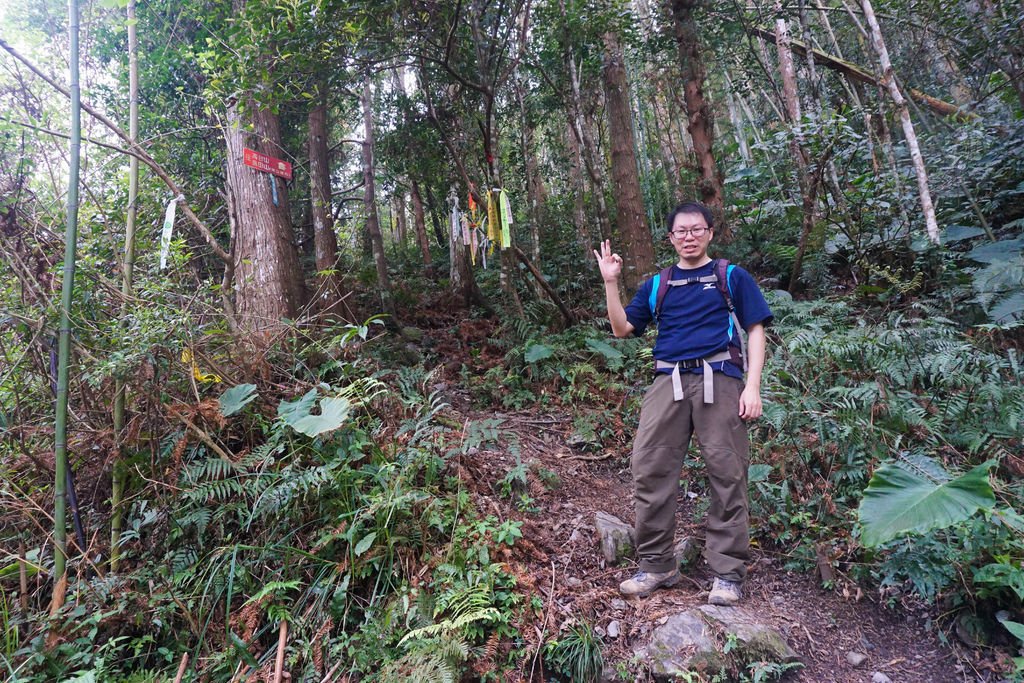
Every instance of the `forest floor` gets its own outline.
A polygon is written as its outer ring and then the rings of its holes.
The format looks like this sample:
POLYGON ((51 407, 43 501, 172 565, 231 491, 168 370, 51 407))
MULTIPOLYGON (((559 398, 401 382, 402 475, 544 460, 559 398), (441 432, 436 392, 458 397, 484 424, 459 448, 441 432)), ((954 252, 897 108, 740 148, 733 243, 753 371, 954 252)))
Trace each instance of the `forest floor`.
MULTIPOLYGON (((623 663, 635 673, 634 649, 645 644, 651 631, 668 616, 704 604, 713 576, 699 558, 682 583, 642 599, 622 600, 617 585, 636 571, 635 563, 607 567, 600 551, 594 524, 595 513, 603 511, 632 523, 632 487, 627 453, 608 453, 597 456, 575 452, 565 445, 572 430, 572 416, 538 412, 466 414, 469 419, 503 419, 502 433, 516 436, 521 462, 529 464, 529 508, 521 511, 510 498, 499 495, 500 482, 517 463, 513 454, 501 449, 481 450, 459 462, 463 481, 472 488, 482 513, 523 521, 523 535, 511 556, 547 605, 543 621, 549 637, 581 617, 603 632, 605 662, 623 663), (542 482, 537 472, 555 472, 558 484, 552 487, 542 482), (608 637, 610 622, 618 621, 618 637, 608 637)), ((884 606, 873 596, 823 588, 815 572, 796 573, 783 569, 785 557, 754 547, 742 604, 784 635, 805 666, 783 680, 846 683, 869 683, 875 671, 885 673, 894 683, 998 681, 983 653, 943 644, 935 630, 925 627, 930 614, 910 614, 884 606), (847 660, 848 651, 867 654, 866 662, 855 668, 847 660)), ((680 492, 677 536, 703 537, 703 527, 693 512, 700 501, 680 492)))
MULTIPOLYGON (((630 525, 634 519, 628 445, 601 452, 583 452, 572 447, 573 415, 566 409, 539 408, 519 411, 484 410, 473 406, 468 391, 459 385, 458 360, 450 357, 443 380, 444 394, 459 421, 502 419, 500 444, 462 456, 457 464, 459 476, 472 493, 481 514, 522 521, 523 538, 517 541, 508 558, 521 590, 544 601, 544 612, 528 640, 548 640, 577 619, 587 620, 602 635, 604 660, 626 680, 648 680, 634 653, 647 642, 649 634, 670 615, 704 604, 713 578, 702 559, 695 561, 681 583, 642 599, 623 600, 617 585, 638 570, 633 562, 608 567, 600 551, 594 523, 596 512, 608 512, 630 525), (516 450, 521 463, 527 464, 528 489, 509 496, 501 486, 517 463, 516 450)), ((875 588, 860 588, 844 577, 830 590, 824 588, 816 572, 796 573, 785 568, 787 558, 777 551, 754 544, 742 605, 782 633, 805 665, 782 680, 808 682, 869 683, 878 671, 896 683, 999 682, 997 657, 990 652, 964 647, 949 630, 930 610, 912 613, 901 607, 888 607, 875 588), (866 660, 856 668, 846 659, 849 652, 866 654, 866 660)), ((679 492, 676 539, 688 536, 703 539, 700 496, 679 492)), ((538 661, 523 666, 525 680, 536 680, 538 661)))

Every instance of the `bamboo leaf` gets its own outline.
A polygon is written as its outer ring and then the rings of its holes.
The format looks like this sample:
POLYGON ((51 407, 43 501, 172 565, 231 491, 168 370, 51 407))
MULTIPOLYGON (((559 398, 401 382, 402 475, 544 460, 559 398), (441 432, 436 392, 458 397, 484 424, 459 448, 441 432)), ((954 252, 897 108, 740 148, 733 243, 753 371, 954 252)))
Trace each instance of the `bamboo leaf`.
POLYGON ((377 533, 375 532, 371 532, 360 540, 354 548, 354 554, 358 557, 365 553, 372 545, 375 540, 377 533))

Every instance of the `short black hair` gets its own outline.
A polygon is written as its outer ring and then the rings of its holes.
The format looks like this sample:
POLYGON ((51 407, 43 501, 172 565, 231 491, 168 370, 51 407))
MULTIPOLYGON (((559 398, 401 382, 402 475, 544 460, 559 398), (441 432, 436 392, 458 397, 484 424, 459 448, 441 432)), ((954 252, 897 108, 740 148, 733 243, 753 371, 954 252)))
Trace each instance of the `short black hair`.
POLYGON ((666 231, 671 232, 675 219, 679 214, 698 213, 704 217, 709 230, 713 230, 714 228, 712 212, 706 206, 699 202, 695 201, 686 201, 678 205, 667 214, 666 219, 666 231))

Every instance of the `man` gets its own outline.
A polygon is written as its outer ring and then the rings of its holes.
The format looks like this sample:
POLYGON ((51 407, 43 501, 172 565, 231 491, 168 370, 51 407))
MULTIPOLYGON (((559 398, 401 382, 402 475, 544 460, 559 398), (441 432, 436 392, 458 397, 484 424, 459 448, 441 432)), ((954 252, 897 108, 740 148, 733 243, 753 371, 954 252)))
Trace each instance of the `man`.
POLYGON ((760 385, 765 355, 765 326, 773 317, 754 279, 740 267, 730 266, 725 277, 736 314, 732 316, 716 275, 716 263, 706 254, 713 237, 713 214, 699 202, 686 202, 676 207, 667 217, 668 237, 679 258, 660 297, 655 280, 660 281, 664 273, 645 282, 629 305, 623 308, 617 286, 623 261, 606 240, 595 253, 605 285, 609 321, 616 338, 642 333, 657 317, 658 333, 654 349, 657 376, 645 394, 631 460, 635 492, 635 522, 640 572, 619 586, 622 594, 645 596, 657 588, 673 586, 681 579, 674 553, 675 512, 682 464, 695 431, 710 482, 711 504, 708 515, 705 557, 716 577, 708 599, 712 605, 734 605, 740 600, 749 552, 747 477, 749 446, 745 421, 762 416, 760 385), (746 382, 743 378, 742 341, 736 323, 747 331, 746 382))

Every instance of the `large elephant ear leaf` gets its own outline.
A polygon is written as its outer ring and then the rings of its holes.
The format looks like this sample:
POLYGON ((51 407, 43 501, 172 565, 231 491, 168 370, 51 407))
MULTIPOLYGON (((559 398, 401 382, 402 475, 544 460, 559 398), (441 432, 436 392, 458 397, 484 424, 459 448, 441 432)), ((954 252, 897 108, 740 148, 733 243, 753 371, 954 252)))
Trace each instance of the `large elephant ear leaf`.
POLYGON ((990 510, 995 504, 995 497, 988 480, 988 470, 994 465, 993 461, 988 461, 958 477, 943 481, 932 476, 926 471, 913 471, 901 463, 887 463, 876 470, 865 492, 859 510, 859 520, 862 531, 861 540, 865 546, 872 547, 880 545, 907 533, 923 533, 934 529, 945 528, 968 519, 980 510, 990 510))
POLYGON ((219 398, 219 404, 222 415, 226 417, 234 414, 238 412, 258 396, 256 385, 252 384, 240 384, 225 391, 219 398))
POLYGON ((297 413, 285 418, 285 422, 295 430, 310 437, 314 437, 338 428, 347 420, 351 406, 349 401, 343 397, 326 397, 320 400, 320 414, 314 414, 310 412, 303 414, 297 413))

